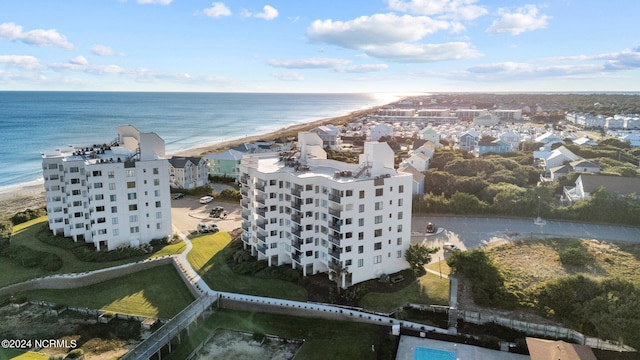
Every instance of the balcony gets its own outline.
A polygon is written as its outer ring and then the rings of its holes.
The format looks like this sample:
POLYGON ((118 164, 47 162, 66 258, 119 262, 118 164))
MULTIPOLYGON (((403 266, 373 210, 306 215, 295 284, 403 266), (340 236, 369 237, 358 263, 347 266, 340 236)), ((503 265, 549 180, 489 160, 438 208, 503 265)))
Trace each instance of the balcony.
POLYGON ((249 231, 250 227, 250 222, 248 221, 243 221, 242 224, 242 229, 245 231, 249 231))
POLYGON ((341 227, 342 223, 342 221, 340 220, 336 221, 329 222, 329 228, 333 229, 335 231, 340 232, 341 227))
POLYGON ((263 233, 259 232, 256 235, 258 239, 262 241, 262 242, 266 241, 266 239, 267 235, 263 233))
POLYGON ((266 231, 266 225, 269 223, 266 221, 258 221, 257 223, 257 227, 265 231, 266 231))
POLYGON ((339 237, 335 237, 332 235, 328 235, 328 240, 333 244, 340 246, 341 244, 341 239, 339 237))
POLYGON ((248 197, 248 191, 246 187, 242 187, 240 190, 241 195, 246 197, 247 195, 248 197))
POLYGON ((302 240, 298 239, 292 239, 291 243, 292 247, 293 247, 298 250, 301 250, 301 245, 303 244, 302 240))
POLYGON ((301 263, 300 258, 300 253, 293 253, 291 256, 292 260, 298 262, 296 263, 301 263))
POLYGON ((248 185, 248 181, 249 177, 244 175, 240 177, 240 183, 244 185, 248 185))
POLYGON ((291 194, 299 198, 301 197, 301 190, 299 189, 292 188, 291 190, 291 194))
POLYGON ((255 189, 256 189, 263 192, 265 191, 265 187, 264 183, 257 182, 256 184, 255 182, 255 189))
POLYGON ((244 198, 240 201, 241 208, 242 207, 244 209, 248 209, 249 200, 244 198))
POLYGON ((329 208, 328 211, 330 215, 334 216, 339 218, 341 215, 341 210, 337 209, 329 208))
POLYGON ((292 229, 291 233, 295 235, 296 236, 300 237, 301 231, 303 231, 303 228, 300 226, 294 226, 292 229))
POLYGON ((301 213, 297 212, 296 212, 292 214, 291 218, 296 224, 300 225, 302 216, 301 213))
POLYGON ((301 208, 301 203, 293 201, 291 202, 291 206, 293 209, 300 210, 301 208))
POLYGON ((256 202, 263 206, 265 205, 265 197, 263 196, 256 196, 255 198, 256 202))
POLYGON ((241 236, 242 241, 247 244, 250 244, 251 237, 249 233, 243 233, 241 236))
POLYGON ((266 213, 266 207, 262 207, 257 209, 256 208, 256 213, 260 216, 264 218, 266 213))
POLYGON ((341 249, 339 248, 335 248, 337 249, 329 249, 328 254, 329 252, 329 255, 336 259, 340 260, 341 249))
POLYGON ((259 244, 257 247, 258 252, 259 252, 264 255, 266 255, 267 245, 265 244, 259 244))
POLYGON ((340 204, 341 200, 341 196, 338 194, 333 194, 333 193, 328 195, 329 200, 334 202, 340 204))

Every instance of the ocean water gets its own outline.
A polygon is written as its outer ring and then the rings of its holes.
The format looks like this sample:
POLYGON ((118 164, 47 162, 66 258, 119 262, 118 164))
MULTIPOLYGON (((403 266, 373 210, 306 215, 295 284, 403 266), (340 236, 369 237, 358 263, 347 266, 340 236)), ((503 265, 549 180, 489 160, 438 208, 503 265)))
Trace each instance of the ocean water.
POLYGON ((68 145, 86 145, 111 141, 117 136, 117 126, 129 124, 144 132, 155 132, 165 140, 166 151, 170 153, 179 150, 267 132, 290 125, 346 114, 350 112, 395 101, 399 97, 388 94, 292 94, 270 93, 152 93, 130 92, 16 92, 0 91, 0 189, 38 180, 42 177, 41 166, 41 152, 49 151, 68 145))

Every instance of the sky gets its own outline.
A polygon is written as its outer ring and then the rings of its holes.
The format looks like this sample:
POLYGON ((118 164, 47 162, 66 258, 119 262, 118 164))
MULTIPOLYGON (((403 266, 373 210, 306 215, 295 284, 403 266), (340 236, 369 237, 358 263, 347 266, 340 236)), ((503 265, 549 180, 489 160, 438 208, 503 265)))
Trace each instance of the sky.
POLYGON ((636 0, 344 0, 246 0, 242 1, 158 0, 1 0, 0 5, 0 90, 146 91, 332 93, 369 92, 404 94, 438 92, 560 92, 640 91, 640 1, 636 0))

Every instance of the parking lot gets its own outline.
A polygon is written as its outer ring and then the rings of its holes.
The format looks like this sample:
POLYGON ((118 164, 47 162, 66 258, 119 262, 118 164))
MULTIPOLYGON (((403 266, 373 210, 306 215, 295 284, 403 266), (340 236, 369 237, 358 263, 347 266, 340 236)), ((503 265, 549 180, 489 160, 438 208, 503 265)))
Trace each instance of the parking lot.
POLYGON ((231 231, 240 227, 242 221, 239 204, 214 200, 206 204, 201 204, 198 197, 189 197, 187 196, 180 199, 176 199, 172 200, 172 218, 174 231, 179 231, 184 233, 188 233, 196 231, 199 223, 203 223, 209 226, 214 223, 218 225, 220 231, 231 231), (211 210, 218 206, 222 206, 227 214, 226 219, 212 218, 209 215, 211 210))

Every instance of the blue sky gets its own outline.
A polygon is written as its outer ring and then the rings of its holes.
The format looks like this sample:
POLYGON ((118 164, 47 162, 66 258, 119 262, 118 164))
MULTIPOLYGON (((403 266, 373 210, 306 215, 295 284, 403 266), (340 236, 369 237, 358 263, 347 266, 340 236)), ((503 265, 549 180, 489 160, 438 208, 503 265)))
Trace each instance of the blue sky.
POLYGON ((194 0, 3 0, 0 4, 0 90, 187 91, 288 92, 381 92, 400 93, 486 91, 640 91, 640 26, 636 23, 640 13, 640 0, 548 0, 544 1, 494 0, 255 0, 217 2, 194 0))

